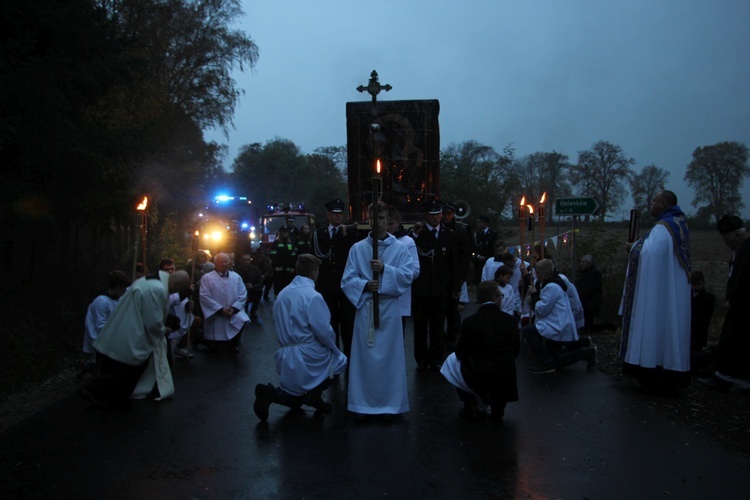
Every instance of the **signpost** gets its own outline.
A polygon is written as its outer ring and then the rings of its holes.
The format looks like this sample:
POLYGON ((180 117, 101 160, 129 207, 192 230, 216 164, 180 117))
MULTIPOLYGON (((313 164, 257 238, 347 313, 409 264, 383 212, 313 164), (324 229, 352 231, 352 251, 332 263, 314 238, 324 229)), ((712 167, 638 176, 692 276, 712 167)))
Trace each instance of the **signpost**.
POLYGON ((575 254, 575 224, 576 216, 582 215, 586 216, 591 215, 596 215, 600 208, 599 204, 595 198, 558 198, 555 202, 555 212, 557 216, 573 216, 572 229, 571 234, 573 235, 571 239, 571 275, 575 275, 575 265, 576 261, 575 254))
POLYGON ((572 215, 596 215, 600 207, 599 204, 595 198, 557 198, 555 204, 555 212, 557 216, 572 215))

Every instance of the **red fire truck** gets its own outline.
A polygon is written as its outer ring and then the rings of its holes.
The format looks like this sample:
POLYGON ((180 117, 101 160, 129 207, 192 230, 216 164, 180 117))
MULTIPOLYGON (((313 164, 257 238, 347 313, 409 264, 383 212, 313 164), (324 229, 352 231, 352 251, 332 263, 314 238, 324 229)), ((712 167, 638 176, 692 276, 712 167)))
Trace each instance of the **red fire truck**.
POLYGON ((286 224, 287 219, 291 217, 295 219, 295 225, 298 229, 307 222, 314 231, 315 227, 315 217, 313 213, 308 212, 302 202, 280 202, 267 206, 266 212, 261 216, 252 244, 253 249, 262 246, 268 249, 275 240, 280 228, 286 224))

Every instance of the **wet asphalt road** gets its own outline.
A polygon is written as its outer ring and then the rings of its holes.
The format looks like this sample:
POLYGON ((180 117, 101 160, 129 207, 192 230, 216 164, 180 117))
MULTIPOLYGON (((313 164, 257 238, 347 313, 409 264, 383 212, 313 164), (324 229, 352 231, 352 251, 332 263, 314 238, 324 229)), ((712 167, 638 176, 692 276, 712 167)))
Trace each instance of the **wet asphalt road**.
POLYGON ((244 335, 240 354, 199 352, 194 360, 177 359, 173 368, 176 396, 167 402, 134 401, 128 411, 106 411, 84 404, 76 393, 0 434, 0 498, 216 499, 233 498, 448 498, 615 499, 620 498, 745 499, 750 491, 750 462, 655 414, 599 371, 588 371, 583 362, 551 375, 531 375, 526 371, 529 361, 524 352, 518 360, 520 402, 508 404, 504 425, 464 422, 457 416, 460 404, 453 388, 436 372, 417 373, 411 353, 411 329, 407 330, 407 370, 411 411, 404 418, 390 423, 375 421, 357 424, 346 412, 345 379, 325 393, 335 406, 331 415, 289 413, 286 408, 273 405, 268 423, 259 423, 252 410, 254 384, 277 381, 273 358, 276 345, 269 305, 259 311, 264 325, 252 324, 244 335))

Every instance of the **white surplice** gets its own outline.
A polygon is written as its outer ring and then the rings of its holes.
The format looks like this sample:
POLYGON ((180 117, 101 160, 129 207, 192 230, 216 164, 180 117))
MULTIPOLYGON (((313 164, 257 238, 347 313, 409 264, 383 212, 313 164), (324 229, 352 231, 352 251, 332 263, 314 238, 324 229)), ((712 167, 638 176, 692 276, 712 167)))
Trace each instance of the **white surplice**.
POLYGON ((148 364, 131 396, 137 400, 149 394, 156 383, 159 390, 160 400, 174 395, 174 385, 167 358, 167 344, 165 336, 165 321, 168 308, 168 284, 169 274, 159 270, 159 279, 140 278, 134 282, 120 299, 94 344, 96 350, 114 360, 129 365, 136 366, 147 360, 148 364))
MULTIPOLYGON (((414 239, 410 235, 406 235, 398 238, 398 240, 406 246, 412 256, 413 268, 413 279, 415 279, 419 276, 420 268, 418 253, 414 239)), ((399 299, 400 310, 402 316, 411 316, 411 303, 412 299, 411 286, 409 286, 404 294, 399 299)))
MULTIPOLYGON (((690 370, 691 291, 686 271, 681 266, 675 254, 673 240, 668 228, 658 223, 644 240, 639 259, 627 340, 627 346, 623 361, 646 368, 661 367, 668 370, 685 372, 690 370)), ((628 273, 634 272, 628 267, 628 273)))
POLYGON ((204 316, 204 336, 205 340, 228 341, 235 337, 249 320, 244 308, 247 298, 247 289, 240 275, 232 271, 228 271, 228 277, 223 278, 215 270, 201 277, 200 292, 200 301, 204 316), (226 307, 233 307, 237 309, 237 313, 228 318, 216 313, 226 307))
POLYGON ((341 284, 343 291, 356 308, 356 314, 349 370, 348 391, 348 411, 365 414, 399 414, 409 411, 406 377, 406 369, 401 315, 398 298, 406 292, 413 280, 413 259, 406 246, 391 235, 378 242, 378 254, 385 267, 379 278, 379 328, 373 329, 372 294, 364 289, 372 277, 370 262, 373 257, 373 249, 371 236, 355 244, 350 251, 341 284))
POLYGON ((280 292, 275 301, 273 308, 274 325, 280 347, 275 354, 276 369, 280 377, 280 385, 283 390, 294 396, 301 396, 317 387, 327 379, 344 371, 347 363, 346 357, 336 346, 335 333, 330 323, 330 311, 322 295, 315 290, 315 283, 312 279, 297 275, 291 283, 280 292))

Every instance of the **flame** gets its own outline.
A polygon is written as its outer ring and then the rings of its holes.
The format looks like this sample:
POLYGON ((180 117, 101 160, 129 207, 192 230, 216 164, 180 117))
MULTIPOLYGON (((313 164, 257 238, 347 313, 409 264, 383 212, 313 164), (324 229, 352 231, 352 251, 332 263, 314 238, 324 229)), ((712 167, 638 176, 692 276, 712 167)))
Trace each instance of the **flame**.
POLYGON ((525 204, 525 196, 523 196, 520 202, 520 206, 523 207, 525 204))
POLYGON ((534 213, 534 210, 533 205, 527 205, 528 209, 529 209, 529 213, 532 214, 534 213))
POLYGON ((546 192, 544 192, 540 201, 540 204, 543 204, 545 202, 546 196, 546 192))
POLYGON ((137 206, 137 210, 140 211, 145 211, 147 207, 148 203, 148 197, 146 196, 145 195, 141 203, 137 206))
POLYGON ((381 171, 381 164, 379 159, 377 159, 376 164, 376 173, 379 175, 381 171))
POLYGON ((196 230, 195 233, 194 232, 196 238, 200 236, 198 235, 200 234, 198 230, 196 230))

